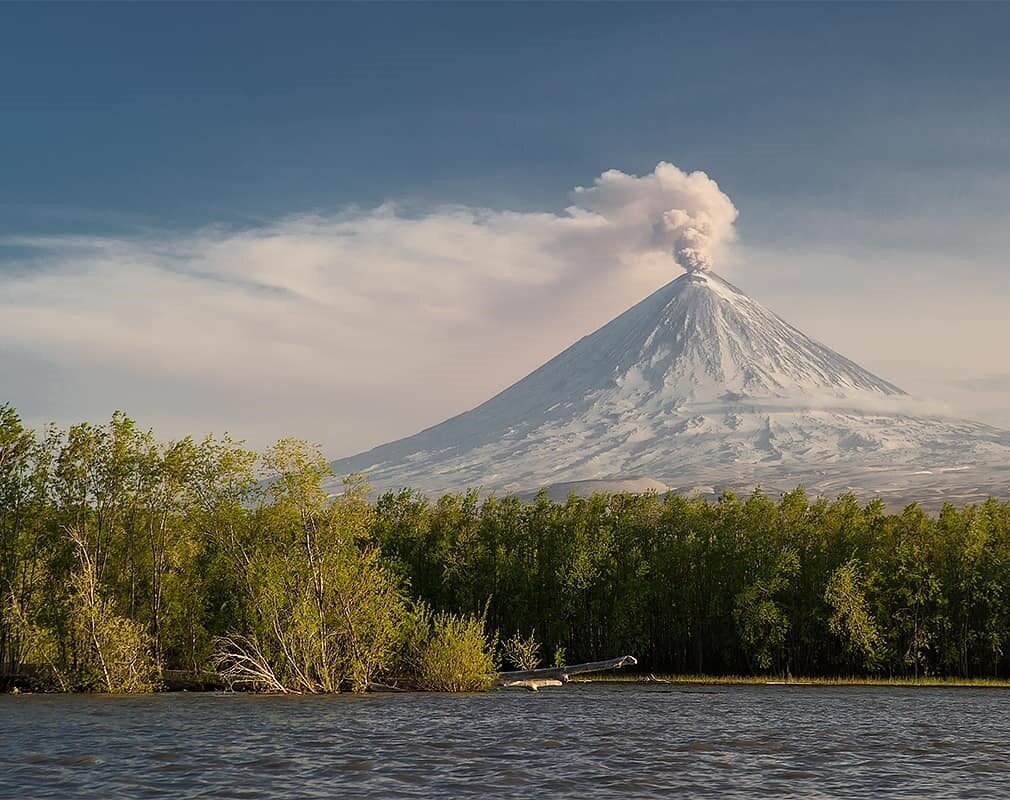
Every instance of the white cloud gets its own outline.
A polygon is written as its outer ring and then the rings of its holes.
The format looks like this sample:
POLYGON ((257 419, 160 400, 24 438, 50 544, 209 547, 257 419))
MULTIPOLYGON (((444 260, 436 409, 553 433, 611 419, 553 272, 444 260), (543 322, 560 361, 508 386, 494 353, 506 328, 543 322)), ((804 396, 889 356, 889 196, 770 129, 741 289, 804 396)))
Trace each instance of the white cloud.
POLYGON ((742 265, 740 286, 797 327, 937 409, 937 413, 947 413, 1010 429, 1010 387, 999 379, 1007 373, 1006 343, 1010 337, 1006 311, 1010 277, 1005 267, 1005 249, 993 252, 976 244, 980 233, 972 229, 948 251, 938 251, 930 240, 921 236, 921 224, 906 228, 892 225, 892 234, 901 233, 901 240, 886 248, 864 245, 880 227, 877 221, 859 219, 845 225, 837 219, 816 236, 768 245, 740 244, 727 260, 742 265))
POLYGON ((41 237, 6 240, 33 253, 29 262, 0 276, 0 376, 7 395, 31 421, 101 419, 120 407, 168 435, 228 430, 258 447, 289 433, 322 442, 334 457, 405 434, 474 405, 678 274, 677 259, 687 267, 704 266, 731 238, 736 209, 710 178, 663 164, 641 178, 611 170, 572 194, 573 205, 561 213, 530 213, 447 206, 416 215, 394 204, 330 214, 294 215, 251 230, 212 227, 185 234, 146 235, 132 238, 41 237))
POLYGON ((1006 374, 1006 275, 1002 252, 939 253, 915 231, 876 255, 853 245, 873 238, 873 221, 825 222, 811 241, 803 223, 792 242, 731 247, 736 208, 707 176, 663 164, 641 178, 610 170, 571 195, 572 206, 559 213, 510 212, 452 205, 420 212, 395 204, 323 214, 293 215, 250 230, 211 227, 186 233, 122 237, 38 237, 1 240, 30 255, 0 274, 0 401, 9 400, 34 424, 106 419, 118 407, 167 436, 228 430, 258 448, 285 434, 319 441, 334 458, 416 431, 480 403, 680 273, 676 253, 687 268, 716 257, 718 270, 798 327, 917 396, 936 399, 954 413, 1010 428, 1010 390, 994 379, 984 386, 972 382, 1006 374))

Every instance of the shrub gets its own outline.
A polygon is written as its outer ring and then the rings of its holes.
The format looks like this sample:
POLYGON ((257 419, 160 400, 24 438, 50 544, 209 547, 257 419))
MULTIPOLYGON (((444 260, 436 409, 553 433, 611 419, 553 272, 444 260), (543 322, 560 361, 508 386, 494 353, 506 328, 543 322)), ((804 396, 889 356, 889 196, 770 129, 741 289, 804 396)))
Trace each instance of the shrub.
POLYGON ((411 631, 412 641, 408 642, 408 667, 412 673, 410 678, 415 687, 427 691, 456 692, 484 691, 489 687, 497 669, 494 656, 494 642, 489 642, 484 632, 484 620, 478 617, 441 613, 433 615, 422 606, 417 612, 411 631))
POLYGON ((540 666, 541 661, 540 654, 540 646, 536 639, 533 631, 528 637, 522 637, 518 631, 514 636, 503 642, 502 650, 505 660, 514 666, 516 670, 524 671, 533 670, 540 666))

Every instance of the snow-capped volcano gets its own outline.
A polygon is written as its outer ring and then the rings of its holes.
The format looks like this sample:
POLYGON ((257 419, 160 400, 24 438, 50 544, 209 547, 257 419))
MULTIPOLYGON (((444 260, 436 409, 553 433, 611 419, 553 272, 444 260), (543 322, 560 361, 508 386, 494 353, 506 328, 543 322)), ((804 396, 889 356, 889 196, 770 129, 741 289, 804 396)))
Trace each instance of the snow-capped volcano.
POLYGON ((772 491, 802 484, 815 493, 833 494, 852 490, 861 495, 880 494, 893 501, 974 500, 991 494, 1005 495, 1010 477, 1010 434, 980 424, 915 414, 916 403, 902 390, 803 334, 713 272, 688 271, 484 404, 415 435, 333 463, 338 474, 366 470, 370 484, 378 490, 408 486, 431 494, 474 486, 501 492, 524 492, 561 483, 569 489, 648 486, 714 492, 722 488, 747 489, 759 484, 772 491))

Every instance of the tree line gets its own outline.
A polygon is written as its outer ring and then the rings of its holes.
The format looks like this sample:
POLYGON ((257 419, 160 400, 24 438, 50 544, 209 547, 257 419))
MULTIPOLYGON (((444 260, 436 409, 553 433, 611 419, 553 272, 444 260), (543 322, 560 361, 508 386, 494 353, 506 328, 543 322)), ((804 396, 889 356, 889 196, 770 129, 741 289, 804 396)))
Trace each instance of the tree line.
POLYGON ((320 486, 332 473, 318 449, 284 439, 260 457, 226 437, 162 442, 120 413, 104 426, 85 424, 39 432, 27 429, 11 406, 0 406, 0 675, 30 674, 40 686, 59 690, 146 691, 159 687, 168 669, 199 676, 211 668, 231 685, 285 692, 362 691, 388 681, 414 688, 457 691, 485 688, 495 669, 494 641, 485 635, 484 618, 435 610, 410 593, 408 582, 382 554, 372 535, 376 512, 362 483, 352 478, 335 498, 320 486))
POLYGON ((481 689, 498 666, 580 662, 633 653, 647 672, 750 674, 1004 677, 1010 670, 1010 503, 994 501, 929 514, 914 504, 896 513, 849 496, 812 499, 801 488, 780 497, 724 495, 715 502, 672 495, 601 494, 554 503, 544 493, 529 501, 470 490, 432 499, 406 489, 371 500, 361 478, 352 476, 334 493, 330 467, 317 448, 285 439, 260 456, 224 436, 163 442, 120 413, 107 424, 30 430, 10 406, 0 406, 0 674, 31 673, 40 684, 63 690, 141 691, 156 688, 169 669, 196 675, 212 670, 234 684, 283 691, 363 690, 379 685, 451 690, 481 689))

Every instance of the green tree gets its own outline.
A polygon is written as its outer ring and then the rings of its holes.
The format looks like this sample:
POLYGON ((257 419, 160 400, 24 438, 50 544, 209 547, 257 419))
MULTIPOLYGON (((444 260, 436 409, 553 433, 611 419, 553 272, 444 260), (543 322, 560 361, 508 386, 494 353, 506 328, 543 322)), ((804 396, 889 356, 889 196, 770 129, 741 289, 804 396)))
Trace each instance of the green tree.
POLYGON ((871 613, 862 574, 862 566, 858 560, 852 559, 835 570, 828 582, 824 597, 832 610, 829 622, 830 631, 839 638, 854 667, 858 670, 875 671, 879 666, 883 656, 883 639, 876 621, 871 613))
POLYGON ((264 456, 264 467, 274 477, 266 491, 269 499, 253 516, 251 530, 241 549, 249 593, 251 631, 236 631, 222 639, 215 663, 236 683, 309 692, 334 692, 346 688, 364 691, 393 664, 406 601, 397 577, 380 561, 378 549, 369 541, 372 507, 366 502, 367 490, 360 482, 347 481, 343 495, 330 499, 320 484, 333 474, 318 449, 294 440, 282 440, 264 456))

